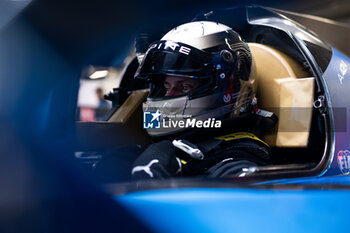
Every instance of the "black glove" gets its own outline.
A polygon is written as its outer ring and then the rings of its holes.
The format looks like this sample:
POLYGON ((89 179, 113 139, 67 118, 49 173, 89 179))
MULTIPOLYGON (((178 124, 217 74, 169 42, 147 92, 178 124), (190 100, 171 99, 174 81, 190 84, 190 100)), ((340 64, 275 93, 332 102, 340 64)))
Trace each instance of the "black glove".
POLYGON ((182 166, 180 160, 176 157, 175 148, 170 141, 165 140, 160 142, 152 144, 138 157, 134 163, 132 171, 132 175, 134 179, 157 178, 163 178, 172 177, 177 175, 181 173, 182 166))

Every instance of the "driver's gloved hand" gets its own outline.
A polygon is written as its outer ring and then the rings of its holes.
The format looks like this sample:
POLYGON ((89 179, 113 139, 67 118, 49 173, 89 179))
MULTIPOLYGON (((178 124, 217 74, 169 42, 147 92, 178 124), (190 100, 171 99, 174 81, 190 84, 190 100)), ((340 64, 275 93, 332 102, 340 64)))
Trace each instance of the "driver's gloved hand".
POLYGON ((134 179, 161 178, 173 177, 181 173, 182 166, 180 160, 176 156, 175 152, 175 148, 170 141, 165 140, 160 142, 152 144, 137 158, 133 165, 132 176, 134 179))

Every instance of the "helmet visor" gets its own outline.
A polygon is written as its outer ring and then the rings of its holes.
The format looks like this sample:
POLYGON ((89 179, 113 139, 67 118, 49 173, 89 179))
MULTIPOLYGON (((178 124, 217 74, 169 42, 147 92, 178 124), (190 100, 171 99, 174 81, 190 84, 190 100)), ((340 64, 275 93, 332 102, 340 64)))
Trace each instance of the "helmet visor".
POLYGON ((211 62, 212 58, 211 54, 201 50, 195 48, 181 43, 170 41, 161 41, 151 44, 144 57, 142 62, 137 71, 135 77, 147 79, 149 75, 155 74, 182 75, 196 77, 200 78, 201 76, 208 75, 208 71, 210 70, 209 65, 211 62))

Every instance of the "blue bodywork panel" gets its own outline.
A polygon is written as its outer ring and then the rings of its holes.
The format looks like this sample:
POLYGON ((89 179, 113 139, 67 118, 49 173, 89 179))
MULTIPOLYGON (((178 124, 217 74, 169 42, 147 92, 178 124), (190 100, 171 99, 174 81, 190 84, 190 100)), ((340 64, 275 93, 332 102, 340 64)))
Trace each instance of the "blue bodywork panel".
POLYGON ((334 120, 334 132, 329 132, 335 135, 335 140, 334 149, 332 162, 329 169, 325 175, 346 174, 350 174, 350 144, 349 140, 350 136, 349 123, 349 101, 347 97, 350 85, 350 59, 341 53, 334 49, 333 50, 333 55, 329 65, 323 75, 327 85, 330 95, 332 106, 329 106, 329 111, 333 110, 334 120))
POLYGON ((194 189, 187 189, 146 191, 115 197, 116 201, 120 203, 130 210, 155 232, 190 232, 194 233, 213 232, 221 233, 234 232, 240 232, 249 233, 264 232, 268 233, 275 232, 293 233, 298 232, 318 233, 325 232, 347 232, 348 213, 350 192, 338 190, 327 191, 317 190, 305 190, 301 191, 238 189, 221 189, 198 188, 194 189))

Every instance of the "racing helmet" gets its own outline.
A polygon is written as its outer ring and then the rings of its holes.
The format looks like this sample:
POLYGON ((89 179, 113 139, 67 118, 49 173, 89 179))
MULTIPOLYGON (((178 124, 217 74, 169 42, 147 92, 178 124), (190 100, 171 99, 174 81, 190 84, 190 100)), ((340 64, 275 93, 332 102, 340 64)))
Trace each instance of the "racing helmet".
POLYGON ((178 132, 185 129, 170 123, 183 119, 218 119, 233 118, 251 111, 251 103, 254 97, 253 88, 254 81, 250 76, 252 61, 251 53, 248 44, 243 41, 238 33, 227 26, 216 22, 204 21, 197 21, 184 24, 172 29, 159 40, 151 44, 145 54, 134 76, 146 80, 150 83, 150 92, 147 100, 143 105, 144 115, 151 112, 161 113, 164 127, 145 127, 151 136, 162 136, 178 132), (185 87, 176 93, 170 95, 165 84, 170 76, 172 81, 181 80, 190 80, 197 87, 190 89, 185 87))

